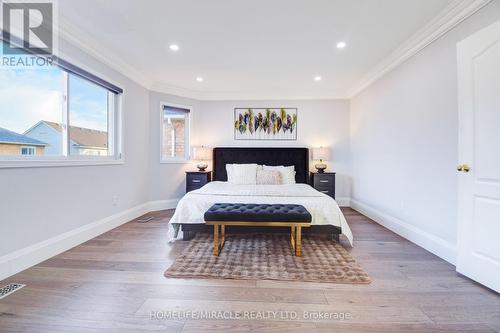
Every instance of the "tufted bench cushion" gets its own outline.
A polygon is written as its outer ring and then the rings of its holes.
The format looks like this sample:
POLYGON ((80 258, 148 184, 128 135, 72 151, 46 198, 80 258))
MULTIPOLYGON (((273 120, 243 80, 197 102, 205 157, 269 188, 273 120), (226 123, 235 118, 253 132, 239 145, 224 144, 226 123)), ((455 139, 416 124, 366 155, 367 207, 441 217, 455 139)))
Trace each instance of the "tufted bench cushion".
POLYGON ((230 221, 253 222, 300 222, 304 223, 311 222, 312 218, 310 213, 302 205, 286 204, 245 204, 223 203, 215 203, 204 215, 205 221, 230 221))

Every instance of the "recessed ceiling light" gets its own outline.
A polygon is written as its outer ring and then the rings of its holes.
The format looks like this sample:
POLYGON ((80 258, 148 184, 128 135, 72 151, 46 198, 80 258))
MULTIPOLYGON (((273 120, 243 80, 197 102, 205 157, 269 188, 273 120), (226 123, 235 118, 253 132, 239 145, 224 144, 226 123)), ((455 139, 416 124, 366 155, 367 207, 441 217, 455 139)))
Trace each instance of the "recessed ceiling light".
POLYGON ((322 79, 322 77, 320 76, 315 76, 314 79, 314 81, 321 81, 322 79))
POLYGON ((179 50, 179 46, 176 44, 173 44, 169 45, 170 50, 173 51, 177 51, 179 50))
POLYGON ((345 43, 347 42, 341 41, 337 43, 336 46, 338 49, 342 49, 346 47, 347 44, 345 43))
POLYGON ((203 77, 196 77, 196 81, 201 82, 203 82, 204 78, 203 80, 203 77))

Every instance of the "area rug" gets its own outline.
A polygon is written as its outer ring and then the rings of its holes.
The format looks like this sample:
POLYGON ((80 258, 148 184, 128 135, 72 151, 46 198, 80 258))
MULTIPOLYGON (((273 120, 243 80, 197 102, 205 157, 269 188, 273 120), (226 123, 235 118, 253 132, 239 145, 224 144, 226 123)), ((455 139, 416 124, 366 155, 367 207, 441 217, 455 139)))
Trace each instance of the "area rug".
POLYGON ((166 271, 165 276, 169 278, 202 278, 260 280, 260 279, 354 284, 367 284, 371 282, 370 278, 347 251, 343 246, 333 240, 315 236, 304 236, 302 243, 302 257, 295 257, 292 253, 289 236, 284 234, 249 234, 227 235, 225 243, 219 257, 213 256, 213 236, 209 234, 197 234, 184 251, 166 271))

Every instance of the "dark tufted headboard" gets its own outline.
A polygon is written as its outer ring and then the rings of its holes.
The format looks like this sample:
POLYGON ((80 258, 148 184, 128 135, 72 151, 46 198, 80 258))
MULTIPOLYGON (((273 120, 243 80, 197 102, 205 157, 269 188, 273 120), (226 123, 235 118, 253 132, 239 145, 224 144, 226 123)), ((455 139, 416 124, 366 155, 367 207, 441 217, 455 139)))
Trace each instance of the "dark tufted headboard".
POLYGON ((227 181, 226 164, 230 164, 235 163, 240 164, 255 163, 261 165, 263 164, 273 166, 280 165, 289 166, 294 165, 296 173, 296 183, 308 183, 309 173, 309 152, 308 148, 269 148, 265 147, 261 148, 238 148, 229 147, 225 148, 213 148, 213 179, 217 181, 227 181))

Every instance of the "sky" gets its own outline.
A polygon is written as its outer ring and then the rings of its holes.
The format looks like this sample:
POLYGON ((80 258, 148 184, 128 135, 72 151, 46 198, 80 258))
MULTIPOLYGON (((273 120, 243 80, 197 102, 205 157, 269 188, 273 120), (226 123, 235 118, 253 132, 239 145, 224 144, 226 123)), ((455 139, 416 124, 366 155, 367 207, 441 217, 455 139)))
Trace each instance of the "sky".
MULTIPOLYGON (((23 133, 41 120, 45 120, 62 123, 62 113, 64 82, 63 71, 56 66, 33 69, 4 67, 0 67, 0 127, 19 133, 23 133)), ((69 96, 70 125, 107 131, 107 90, 76 76, 70 74, 69 81, 69 96)))

